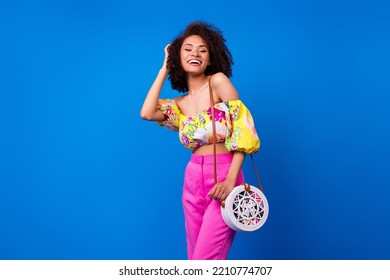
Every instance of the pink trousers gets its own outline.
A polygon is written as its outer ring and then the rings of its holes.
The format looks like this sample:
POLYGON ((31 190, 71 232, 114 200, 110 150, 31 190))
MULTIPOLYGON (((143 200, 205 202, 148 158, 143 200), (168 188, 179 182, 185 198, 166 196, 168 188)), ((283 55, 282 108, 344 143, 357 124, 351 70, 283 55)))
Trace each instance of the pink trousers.
MULTIPOLYGON (((204 156, 193 154, 186 168, 184 182, 182 199, 184 211, 186 235, 188 259, 203 260, 222 260, 226 259, 235 235, 235 231, 231 230, 225 223, 222 217, 220 207, 220 202, 209 198, 207 194, 214 184, 214 178, 213 155, 206 155, 204 156)), ((223 181, 226 177, 232 160, 233 154, 217 154, 217 182, 223 181)), ((237 180, 237 185, 244 183, 244 178, 241 170, 237 180)))

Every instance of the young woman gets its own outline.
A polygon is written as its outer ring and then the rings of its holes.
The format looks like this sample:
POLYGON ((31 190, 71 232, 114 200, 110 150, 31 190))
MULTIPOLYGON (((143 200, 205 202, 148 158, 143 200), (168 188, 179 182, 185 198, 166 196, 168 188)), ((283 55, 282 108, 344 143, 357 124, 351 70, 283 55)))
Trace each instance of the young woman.
POLYGON ((230 52, 227 48, 221 31, 212 25, 202 22, 193 22, 170 44, 165 49, 165 60, 145 99, 141 112, 141 117, 147 120, 156 121, 161 125, 170 129, 179 131, 179 139, 184 146, 192 151, 192 155, 185 172, 182 200, 184 211, 188 259, 226 259, 235 234, 225 223, 221 215, 220 202, 224 200, 236 185, 244 183, 243 173, 241 169, 246 153, 254 153, 259 149, 260 141, 257 135, 250 112, 239 99, 237 91, 229 79, 232 75, 231 67, 233 60, 230 52), (210 90, 214 101, 214 115, 216 127, 217 183, 214 184, 212 117, 210 99, 210 90), (170 81, 173 89, 186 94, 171 99, 160 99, 160 93, 167 76, 170 81))

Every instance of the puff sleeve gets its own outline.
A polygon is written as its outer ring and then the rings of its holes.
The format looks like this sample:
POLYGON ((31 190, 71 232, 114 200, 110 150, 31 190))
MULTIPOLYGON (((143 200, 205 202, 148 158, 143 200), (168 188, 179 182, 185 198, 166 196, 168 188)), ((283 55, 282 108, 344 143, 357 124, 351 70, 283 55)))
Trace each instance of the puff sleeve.
POLYGON ((160 99, 158 102, 158 107, 163 114, 165 115, 165 119, 162 121, 157 121, 157 125, 158 124, 163 127, 172 130, 178 130, 179 128, 179 124, 180 110, 174 100, 170 99, 160 99))
POLYGON ((256 131, 253 119, 251 114, 247 107, 239 100, 231 100, 233 101, 224 102, 225 106, 226 119, 227 129, 228 127, 225 143, 226 148, 230 151, 237 151, 244 152, 248 154, 254 153, 258 151, 260 147, 260 140, 256 131))

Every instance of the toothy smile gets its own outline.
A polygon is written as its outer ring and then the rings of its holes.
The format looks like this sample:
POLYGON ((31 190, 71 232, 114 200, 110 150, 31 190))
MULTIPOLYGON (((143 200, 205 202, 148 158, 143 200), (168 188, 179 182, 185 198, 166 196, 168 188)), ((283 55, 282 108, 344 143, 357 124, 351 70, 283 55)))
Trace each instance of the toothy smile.
POLYGON ((191 59, 193 60, 189 60, 188 63, 192 65, 199 65, 202 63, 198 60, 197 60, 191 59))

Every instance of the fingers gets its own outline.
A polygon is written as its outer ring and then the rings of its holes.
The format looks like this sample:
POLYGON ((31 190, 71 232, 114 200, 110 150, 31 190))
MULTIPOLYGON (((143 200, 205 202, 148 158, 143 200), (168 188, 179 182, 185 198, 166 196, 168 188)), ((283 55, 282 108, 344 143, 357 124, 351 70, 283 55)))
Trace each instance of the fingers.
POLYGON ((210 191, 208 194, 208 196, 212 199, 221 201, 225 199, 229 193, 229 188, 226 186, 220 183, 217 183, 210 191))
POLYGON ((165 56, 164 60, 163 67, 164 68, 169 70, 167 66, 167 62, 169 54, 169 48, 171 44, 168 44, 164 49, 165 56))
POLYGON ((171 44, 169 44, 165 46, 164 51, 166 56, 168 56, 168 54, 169 48, 171 44))

